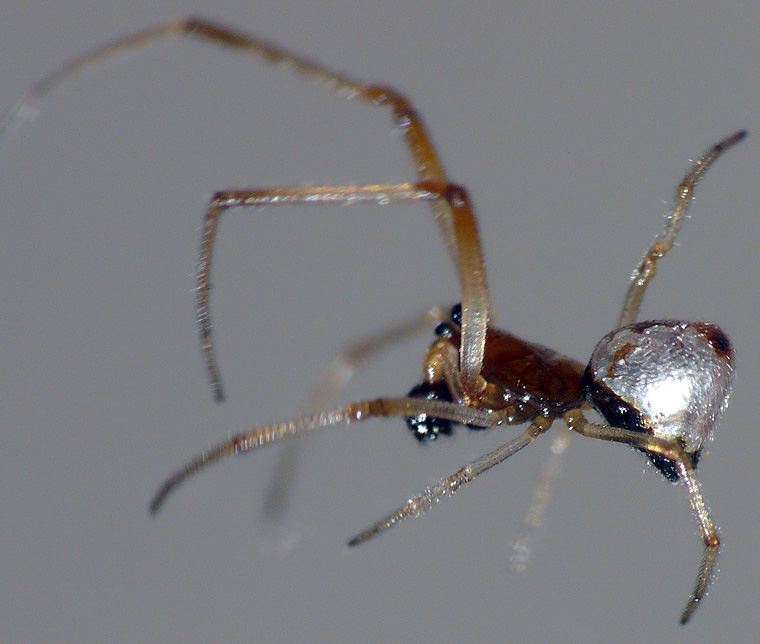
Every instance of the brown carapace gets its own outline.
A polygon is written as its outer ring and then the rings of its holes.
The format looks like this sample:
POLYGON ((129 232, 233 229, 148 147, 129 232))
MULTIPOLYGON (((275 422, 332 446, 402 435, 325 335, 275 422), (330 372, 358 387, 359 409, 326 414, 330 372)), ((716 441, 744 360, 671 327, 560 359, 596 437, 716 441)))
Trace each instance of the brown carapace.
POLYGON ((426 326, 436 326, 437 337, 423 359, 423 382, 404 397, 369 399, 285 421, 258 427, 224 441, 196 457, 162 484, 149 506, 155 514, 179 484, 216 460, 327 427, 389 416, 405 418, 418 439, 429 439, 450 431, 452 422, 480 428, 529 422, 528 427, 511 440, 430 487, 348 541, 353 547, 410 517, 415 517, 532 442, 561 417, 572 431, 583 436, 628 444, 644 452, 668 479, 684 481, 705 547, 695 586, 680 619, 685 624, 703 598, 712 578, 719 546, 718 536, 703 499, 694 471, 704 442, 708 439, 730 391, 733 355, 727 336, 716 326, 700 322, 670 321, 636 322, 642 299, 660 261, 672 247, 700 178, 721 153, 741 140, 746 132, 738 131, 713 146, 691 166, 676 191, 664 232, 652 244, 636 269, 626 295, 616 329, 598 344, 587 366, 489 325, 490 303, 477 224, 466 190, 450 182, 421 119, 404 96, 388 87, 360 82, 254 36, 193 16, 156 26, 108 43, 76 57, 33 86, 0 121, 0 133, 32 102, 87 64, 166 36, 186 35, 250 54, 325 85, 344 97, 388 110, 403 136, 417 176, 414 183, 261 188, 219 192, 210 201, 203 229, 197 275, 197 320, 206 367, 215 398, 224 399, 213 343, 209 299, 209 279, 214 242, 221 215, 231 208, 288 205, 428 202, 459 276, 461 304, 446 315, 439 308, 354 347, 327 371, 316 399, 325 410, 355 367, 385 346, 426 326), (593 405, 609 424, 588 422, 582 411, 593 405))

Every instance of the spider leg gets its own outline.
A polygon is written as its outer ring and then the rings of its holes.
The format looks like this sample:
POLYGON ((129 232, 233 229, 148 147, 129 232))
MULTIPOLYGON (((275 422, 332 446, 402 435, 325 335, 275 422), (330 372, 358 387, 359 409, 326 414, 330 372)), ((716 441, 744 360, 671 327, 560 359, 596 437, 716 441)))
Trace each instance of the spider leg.
POLYGON ((542 467, 539 477, 535 483, 529 508, 522 521, 522 531, 512 543, 512 554, 510 558, 512 569, 516 572, 521 573, 525 571, 533 553, 533 544, 536 532, 543 526, 548 504, 551 498, 554 486, 561 472, 563 456, 572 440, 573 434, 568 431, 558 431, 554 436, 551 443, 549 454, 542 467))
POLYGON ((697 518, 704 545, 704 552, 697 577, 696 583, 689 600, 680 617, 680 624, 686 624, 706 593, 714 575, 715 564, 719 553, 720 540, 703 498, 700 485, 694 474, 693 464, 688 457, 676 462, 680 476, 685 483, 689 492, 690 502, 697 518))
POLYGON ((580 410, 573 410, 565 414, 565 420, 571 430, 588 437, 625 443, 641 449, 661 455, 674 461, 681 477, 687 488, 691 505, 697 519, 704 546, 704 551, 694 589, 680 617, 680 623, 685 625, 705 595, 713 576, 720 545, 720 540, 704 500, 700 485, 695 475, 692 460, 689 454, 684 452, 681 446, 646 434, 594 423, 588 423, 580 410))
MULTIPOLYGON (((279 47, 265 40, 199 17, 190 16, 145 29, 94 48, 68 61, 35 84, 6 112, 0 116, 0 136, 25 112, 31 103, 47 94, 61 82, 89 64, 166 37, 187 35, 219 45, 251 54, 268 63, 287 69, 328 87, 346 98, 390 108, 396 125, 402 130, 418 180, 448 186, 449 181, 422 120, 406 97, 389 87, 365 83, 331 70, 314 61, 279 47)), ((484 383, 480 377, 490 305, 481 248, 476 225, 465 191, 456 187, 451 194, 451 198, 431 201, 434 218, 444 238, 450 255, 458 269, 462 292, 463 320, 462 324, 461 357, 464 386, 469 396, 475 400, 484 388, 484 383), (461 211, 467 211, 470 215, 463 219, 461 211)), ((217 400, 224 399, 218 369, 209 345, 207 310, 198 310, 199 324, 212 390, 217 400)))
POLYGON ((681 446, 672 442, 640 432, 616 427, 604 424, 588 422, 580 409, 574 409, 564 413, 564 419, 568 427, 579 434, 586 437, 616 442, 624 443, 643 450, 655 453, 675 461, 680 460, 685 454, 681 446))
POLYGON ((376 417, 407 417, 423 413, 461 423, 489 427, 502 421, 498 412, 462 406, 455 403, 405 397, 401 398, 381 398, 356 402, 334 409, 254 428, 247 432, 233 436, 197 456, 164 481, 154 496, 149 506, 151 514, 155 515, 162 506, 168 495, 186 480, 209 465, 229 456, 245 453, 285 439, 306 435, 323 428, 362 421, 376 417))
POLYGON ((353 547, 361 544, 407 519, 420 516, 441 500, 454 494, 459 488, 468 483, 528 445, 551 426, 552 420, 539 416, 518 436, 456 471, 407 501, 385 517, 351 538, 348 542, 349 546, 353 547))
POLYGON ((330 361, 320 375, 312 392, 309 408, 313 413, 331 406, 354 375, 357 370, 387 350, 392 345, 403 342, 421 332, 428 331, 447 318, 447 307, 435 306, 412 318, 391 325, 376 333, 371 334, 347 345, 341 352, 330 361))
MULTIPOLYGON (((344 350, 330 361, 319 376, 313 390, 305 413, 315 413, 333 406, 336 400, 358 369, 388 349, 390 345, 402 342, 423 331, 428 330, 446 318, 445 307, 436 306, 414 317, 389 326, 379 332, 364 337, 346 346, 344 350)), ((298 460, 304 446, 299 442, 291 442, 280 451, 274 475, 265 494, 263 504, 264 512, 271 520, 280 517, 287 506, 295 475, 298 468, 298 460)))
MULTIPOLYGON (((414 320, 405 322, 390 328, 380 334, 364 339, 348 348, 346 352, 330 363, 323 373, 315 390, 310 409, 315 413, 330 406, 348 382, 356 367, 384 349, 387 344, 402 340, 432 323, 444 320, 446 316, 441 308, 436 307, 414 320)), ((444 381, 448 386, 452 400, 459 404, 464 395, 458 368, 458 351, 448 340, 441 339, 433 343, 424 360, 423 378, 430 383, 444 381)), ((280 452, 281 456, 272 482, 265 497, 264 508, 270 517, 277 517, 285 507, 301 446, 301 442, 293 442, 280 452)), ((502 415, 509 421, 509 416, 502 415)))
POLYGON ((461 404, 466 395, 463 388, 461 376, 459 369, 459 355, 457 350, 447 339, 439 339, 431 345, 423 361, 423 378, 427 383, 445 382, 448 387, 452 400, 461 404))
MULTIPOLYGON (((210 202, 204 224, 197 267, 196 296, 196 314, 202 349, 208 375, 215 397, 219 400, 223 400, 223 390, 213 341, 210 308, 210 275, 214 244, 221 215, 225 210, 236 207, 272 206, 277 205, 351 205, 361 203, 389 204, 422 201, 436 202, 445 201, 450 203, 455 229, 463 231, 463 241, 477 241, 477 232, 474 216, 463 190, 457 186, 430 182, 369 185, 361 186, 325 186, 291 187, 228 191, 217 193, 210 202)), ((475 377, 481 380, 479 374, 482 357, 481 351, 475 377)), ((473 295, 468 291, 463 290, 463 300, 473 295)), ((468 393, 466 380, 463 375, 463 385, 468 393)), ((462 361, 464 373, 465 356, 462 361)), ((463 289, 468 283, 463 281, 463 289)))
POLYGON ((672 248, 693 197, 694 188, 707 170, 722 153, 742 140, 747 134, 746 130, 736 132, 715 144, 693 164, 677 187, 672 207, 667 219, 665 230, 648 249, 634 272, 618 322, 618 327, 626 326, 636 321, 646 289, 656 274, 657 264, 672 248))

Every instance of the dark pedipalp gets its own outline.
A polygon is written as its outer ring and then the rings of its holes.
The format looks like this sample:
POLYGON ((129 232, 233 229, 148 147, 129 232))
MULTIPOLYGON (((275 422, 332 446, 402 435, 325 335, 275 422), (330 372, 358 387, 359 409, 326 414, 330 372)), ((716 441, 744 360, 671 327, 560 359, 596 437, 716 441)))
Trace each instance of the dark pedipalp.
MULTIPOLYGON (((435 417, 426 414, 418 414, 420 415, 405 418, 407 425, 417 439, 421 442, 435 441, 441 434, 448 436, 452 435, 454 426, 460 424, 452 421, 435 417)), ((411 389, 407 395, 414 398, 422 398, 447 402, 453 402, 449 389, 444 381, 433 383, 422 382, 411 389)), ((481 431, 490 428, 477 425, 465 424, 467 428, 476 431, 481 431)))
POLYGON ((461 303, 456 303, 452 308, 450 312, 450 318, 453 323, 461 328, 462 320, 462 307, 461 303))
MULTIPOLYGON (((440 434, 451 435, 453 422, 449 420, 434 417, 424 413, 405 418, 407 425, 417 439, 421 442, 427 442, 436 440, 440 434)), ((417 385, 408 392, 409 397, 453 402, 447 385, 443 381, 435 383, 424 382, 417 385)))
POLYGON ((438 337, 445 338, 451 338, 453 335, 453 331, 450 323, 445 321, 438 323, 433 333, 438 337))

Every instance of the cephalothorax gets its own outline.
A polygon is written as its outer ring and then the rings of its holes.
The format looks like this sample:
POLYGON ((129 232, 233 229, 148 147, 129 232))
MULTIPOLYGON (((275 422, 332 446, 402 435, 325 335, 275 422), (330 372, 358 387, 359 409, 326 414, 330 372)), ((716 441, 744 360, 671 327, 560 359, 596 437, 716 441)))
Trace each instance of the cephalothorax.
POLYGON ((388 109, 405 139, 417 177, 414 183, 244 189, 217 193, 210 201, 203 230, 197 276, 197 320, 206 367, 216 399, 224 399, 213 343, 209 301, 209 282, 213 245, 221 215, 231 208, 286 205, 429 202, 460 281, 461 303, 445 316, 440 308, 352 348, 336 368, 329 369, 316 400, 317 412, 290 420, 258 427, 224 441, 199 455, 163 483, 149 506, 154 514, 179 483, 221 458, 330 426, 386 416, 404 417, 419 440, 429 440, 451 431, 451 422, 481 428, 531 421, 522 433, 415 496, 348 542, 355 546, 410 517, 414 517, 532 442, 561 417, 571 430, 588 437, 628 444, 645 453, 666 478, 685 482, 705 546, 695 588, 680 618, 685 624, 703 598, 712 577, 719 546, 718 535, 704 503, 694 469, 730 392, 733 352, 727 337, 715 324, 674 320, 636 322, 642 299, 661 258, 671 250, 699 179, 720 154, 746 136, 740 130, 716 144, 691 166, 678 188, 664 231, 646 252, 632 278, 616 328, 598 343, 587 366, 489 325, 490 304, 476 220, 466 190, 450 182, 421 120, 407 99, 391 88, 357 81, 260 39, 204 19, 191 17, 150 28, 98 47, 70 61, 32 87, 0 121, 0 132, 33 100, 88 63, 167 35, 188 35, 248 53, 322 83, 350 99, 388 109), (325 411, 355 366, 389 343, 433 321, 437 336, 423 360, 423 381, 404 397, 368 399, 325 411), (591 403, 609 424, 590 423, 582 413, 591 403))

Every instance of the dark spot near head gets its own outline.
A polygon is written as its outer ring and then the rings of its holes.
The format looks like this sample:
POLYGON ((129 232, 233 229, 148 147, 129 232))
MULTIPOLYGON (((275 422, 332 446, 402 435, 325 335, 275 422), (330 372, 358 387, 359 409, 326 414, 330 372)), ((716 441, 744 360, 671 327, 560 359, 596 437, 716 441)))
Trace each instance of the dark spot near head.
MULTIPOLYGON (((452 433, 452 421, 435 417, 424 413, 414 416, 407 417, 406 422, 408 427, 420 442, 429 442, 437 439, 440 434, 448 435, 452 433)), ((412 388, 407 395, 413 398, 423 398, 429 400, 436 400, 448 402, 453 402, 447 385, 443 382, 431 383, 423 382, 412 388)))
POLYGON ((446 338, 451 338, 453 333, 450 323, 444 321, 439 323, 436 327, 434 331, 435 335, 439 337, 446 338))
POLYGON ((453 323, 461 327, 462 321, 462 307, 461 303, 456 303, 452 308, 450 314, 450 318, 453 323))

